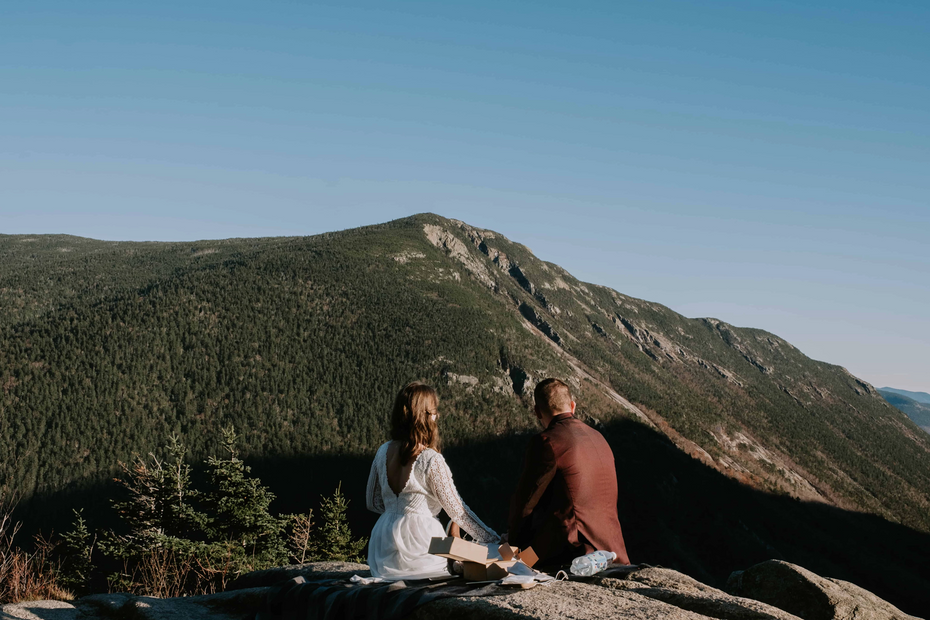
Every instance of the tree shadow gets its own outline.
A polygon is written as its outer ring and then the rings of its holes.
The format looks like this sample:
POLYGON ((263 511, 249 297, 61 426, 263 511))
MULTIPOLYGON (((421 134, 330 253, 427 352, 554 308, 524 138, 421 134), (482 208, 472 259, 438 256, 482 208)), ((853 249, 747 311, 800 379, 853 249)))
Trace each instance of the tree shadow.
MULTIPOLYGON (((631 561, 676 569, 712 586, 723 587, 730 574, 771 558, 798 564, 818 574, 855 583, 914 615, 930 609, 930 536, 873 515, 854 512, 819 503, 802 501, 754 489, 734 480, 682 452, 667 437, 637 422, 624 420, 599 428, 614 450, 619 483, 619 514, 631 561)), ((344 493, 351 499, 350 520, 354 533, 367 535, 378 516, 363 509, 370 457, 299 457, 290 459, 264 459, 253 462, 253 470, 277 492, 281 511, 300 511, 321 494, 330 494, 341 479, 344 493)), ((490 526, 500 532, 506 529, 509 498, 519 476, 529 434, 452 445, 443 450, 464 501, 490 526)))
MULTIPOLYGON (((679 450, 667 437, 637 422, 622 420, 599 428, 614 450, 619 484, 619 514, 631 561, 676 569, 712 586, 723 587, 730 573, 771 558, 798 564, 822 576, 849 581, 875 593, 910 614, 920 614, 930 607, 930 535, 873 516, 759 491, 727 477, 679 450)), ((351 502, 347 516, 355 536, 368 536, 378 516, 365 509, 365 493, 372 455, 275 456, 247 459, 253 471, 277 496, 272 509, 281 513, 300 513, 319 506, 320 497, 331 495, 339 483, 351 502)), ((443 450, 461 495, 481 519, 499 532, 506 528, 509 497, 520 474, 528 433, 460 443, 443 450)), ((112 482, 86 485, 68 491, 36 497, 22 505, 18 515, 29 525, 62 531, 71 521, 70 507, 85 507, 85 516, 93 527, 113 525, 112 511, 106 507, 116 488, 112 482)))

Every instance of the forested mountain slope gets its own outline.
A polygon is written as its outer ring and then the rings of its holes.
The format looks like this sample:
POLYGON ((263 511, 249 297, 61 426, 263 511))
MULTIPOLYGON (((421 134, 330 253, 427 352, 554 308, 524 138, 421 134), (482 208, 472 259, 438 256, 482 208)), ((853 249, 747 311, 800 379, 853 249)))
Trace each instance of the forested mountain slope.
POLYGON ((219 426, 234 423, 246 440, 245 453, 254 457, 369 455, 385 437, 391 398, 402 383, 417 377, 438 385, 443 401, 442 432, 447 446, 497 440, 532 428, 530 392, 535 379, 563 376, 576 386, 582 416, 601 426, 627 419, 658 430, 694 458, 753 487, 867 512, 930 532, 930 437, 868 385, 839 367, 811 360, 778 336, 709 319, 688 319, 662 306, 579 281, 558 266, 538 260, 527 248, 491 232, 427 213, 372 227, 302 238, 237 239, 191 243, 113 243, 61 236, 0 236, 0 438, 9 451, 0 464, 0 477, 27 497, 110 475, 117 461, 158 448, 170 433, 179 433, 198 456, 210 450, 219 426))

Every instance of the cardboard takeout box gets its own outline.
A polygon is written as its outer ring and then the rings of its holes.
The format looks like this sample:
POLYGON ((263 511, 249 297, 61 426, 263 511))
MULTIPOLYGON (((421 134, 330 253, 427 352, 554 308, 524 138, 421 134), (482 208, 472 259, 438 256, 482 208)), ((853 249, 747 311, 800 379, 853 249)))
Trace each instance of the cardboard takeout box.
POLYGON ((499 546, 498 550, 502 559, 508 561, 514 559, 519 553, 519 548, 511 547, 508 543, 504 543, 499 546))
POLYGON ((431 554, 463 562, 464 576, 467 581, 484 581, 497 580, 506 577, 510 570, 517 562, 521 562, 531 568, 539 559, 530 547, 522 551, 505 543, 498 547, 498 557, 488 557, 489 551, 487 546, 468 541, 455 537, 433 537, 431 541, 428 552, 431 554))
POLYGON ((464 574, 465 581, 488 581, 501 579, 507 576, 510 567, 516 564, 517 560, 495 560, 482 563, 476 562, 463 562, 464 574))
POLYGON ((531 547, 527 547, 526 549, 521 551, 517 550, 517 553, 515 557, 531 568, 538 562, 538 557, 531 547))
POLYGON ((522 551, 515 547, 511 547, 505 543, 497 549, 499 558, 489 558, 484 562, 463 562, 464 574, 466 581, 492 581, 502 579, 511 574, 533 574, 532 565, 536 563, 538 558, 531 548, 522 551))
POLYGON ((483 564, 487 562, 488 550, 486 546, 468 541, 455 537, 432 537, 428 552, 430 554, 448 558, 465 562, 474 562, 483 564))

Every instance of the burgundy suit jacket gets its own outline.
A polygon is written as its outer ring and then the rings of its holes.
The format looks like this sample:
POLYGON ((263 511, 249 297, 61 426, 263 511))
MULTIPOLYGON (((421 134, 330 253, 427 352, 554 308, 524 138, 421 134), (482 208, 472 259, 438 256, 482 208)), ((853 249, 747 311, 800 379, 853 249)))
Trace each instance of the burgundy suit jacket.
POLYGON ((531 546, 538 556, 540 565, 565 563, 578 556, 600 549, 615 552, 617 563, 630 564, 617 514, 618 491, 613 453, 601 434, 570 414, 560 414, 554 417, 546 429, 531 439, 526 454, 523 472, 511 502, 509 529, 509 543, 522 548, 531 546))

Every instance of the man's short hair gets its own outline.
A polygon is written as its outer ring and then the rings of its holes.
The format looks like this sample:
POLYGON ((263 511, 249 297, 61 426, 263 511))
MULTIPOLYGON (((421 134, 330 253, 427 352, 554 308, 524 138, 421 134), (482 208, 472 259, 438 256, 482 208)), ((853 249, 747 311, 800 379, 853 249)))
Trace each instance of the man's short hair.
POLYGON ((534 397, 536 408, 541 412, 549 414, 565 413, 571 410, 572 397, 568 385, 556 378, 547 378, 537 384, 534 390, 534 397))

